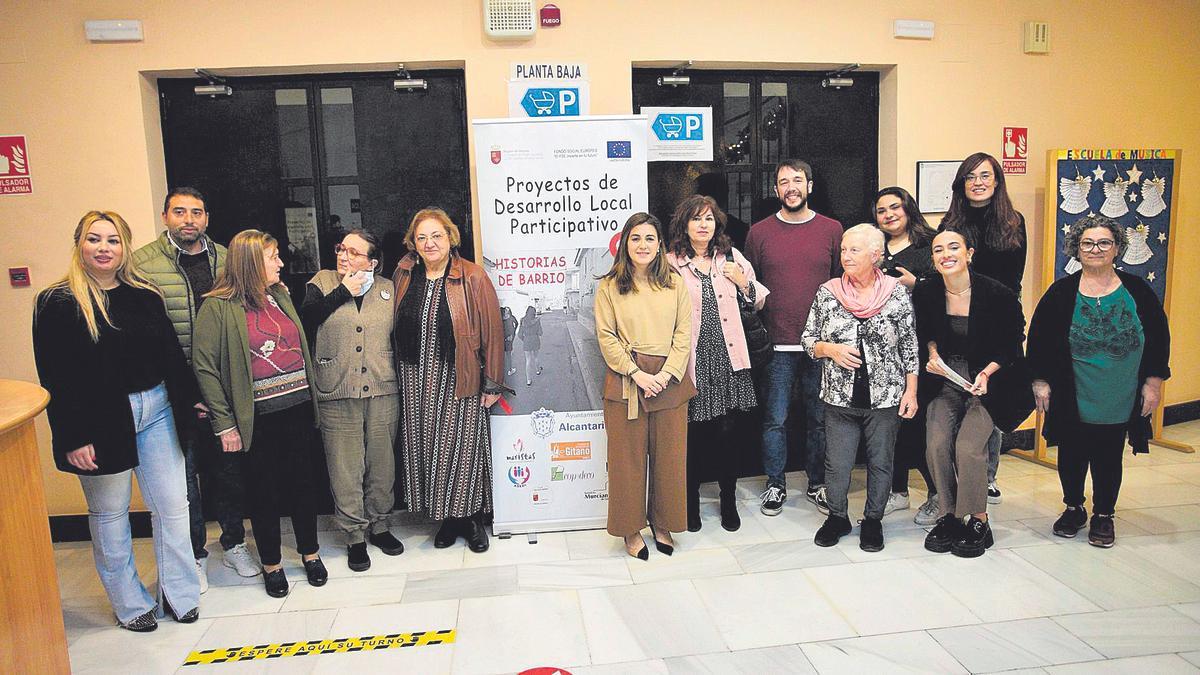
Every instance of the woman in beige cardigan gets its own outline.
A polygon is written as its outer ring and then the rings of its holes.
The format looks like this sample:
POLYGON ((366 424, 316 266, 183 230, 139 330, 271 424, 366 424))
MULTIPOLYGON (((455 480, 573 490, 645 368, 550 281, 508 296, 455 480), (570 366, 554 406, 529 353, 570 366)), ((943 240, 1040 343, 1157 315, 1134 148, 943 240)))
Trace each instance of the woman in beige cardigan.
POLYGON ((687 401, 697 393, 687 373, 691 342, 691 300, 684 283, 666 261, 660 221, 646 213, 636 213, 625 223, 611 270, 602 277, 597 290, 594 309, 598 340, 608 368, 604 389, 604 416, 608 439, 609 502, 608 533, 623 537, 628 555, 647 561, 648 550, 640 532, 647 522, 647 492, 649 496, 649 521, 657 550, 671 556, 674 544, 670 533, 686 529, 686 459, 687 401), (647 457, 650 464, 650 485, 647 491, 647 457))

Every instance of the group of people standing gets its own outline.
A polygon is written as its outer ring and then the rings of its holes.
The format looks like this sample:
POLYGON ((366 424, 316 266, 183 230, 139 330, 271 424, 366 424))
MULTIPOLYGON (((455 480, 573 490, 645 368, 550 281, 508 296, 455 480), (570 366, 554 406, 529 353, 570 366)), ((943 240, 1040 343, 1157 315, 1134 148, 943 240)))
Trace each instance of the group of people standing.
POLYGON ((609 467, 609 534, 623 538, 627 554, 645 560, 650 554, 640 531, 649 524, 657 551, 673 554, 672 532, 700 530, 698 480, 704 468, 717 473, 722 527, 738 530, 735 483, 744 444, 735 432, 738 416, 762 403, 761 453, 766 479, 759 510, 776 517, 787 504, 788 421, 796 397, 803 415, 806 497, 827 519, 814 536, 815 545, 832 546, 854 529, 847 510, 851 473, 860 451, 867 464, 866 504, 859 528, 859 546, 867 552, 884 549, 882 516, 911 506, 907 487, 911 468, 923 475, 928 497, 915 514, 916 523, 930 527, 924 547, 969 558, 981 555, 995 542, 986 510, 1002 499, 996 480, 1003 433, 1013 431, 1035 407, 1046 414, 1045 437, 1059 446, 1059 471, 1066 509, 1053 526, 1054 535, 1072 538, 1087 524, 1089 544, 1107 548, 1114 544, 1113 518, 1126 436, 1136 452, 1146 452, 1150 421, 1169 373, 1169 330, 1161 304, 1146 281, 1113 268, 1128 243, 1122 227, 1104 216, 1086 216, 1070 226, 1064 247, 1083 269, 1052 284, 1033 314, 1027 347, 1020 293, 1027 252, 1025 220, 1010 202, 1001 165, 992 156, 977 152, 962 162, 953 182, 952 205, 937 229, 930 228, 909 192, 897 186, 878 191, 872 222, 846 228, 809 208, 814 169, 801 160, 784 160, 776 168, 775 187, 781 210, 751 226, 744 253, 734 248, 725 232, 726 216, 712 198, 694 195, 679 204, 667 228, 647 212, 632 215, 621 233, 613 264, 596 291, 595 312, 598 338, 608 369, 603 393, 609 467), (752 364, 752 338, 761 321, 773 346, 767 358, 752 364), (1090 468, 1094 487, 1094 515, 1088 521, 1082 486, 1090 468))
MULTIPOLYGON (((909 507, 908 470, 920 470, 929 494, 914 520, 932 527, 924 544, 929 550, 978 557, 993 543, 986 505, 1000 500, 995 481, 1001 438, 1036 408, 1046 413, 1045 436, 1058 445, 1065 509, 1053 532, 1070 538, 1088 523, 1082 490, 1090 467, 1094 487, 1089 542, 1110 547, 1125 438, 1143 452, 1168 368, 1169 334, 1162 307, 1147 283, 1112 267, 1128 243, 1122 227, 1102 216, 1087 216, 1071 226, 1065 245, 1083 269, 1051 285, 1032 318, 1027 351, 1019 293, 1026 255, 1025 220, 1012 208, 999 162, 980 152, 959 167, 951 208, 936 232, 928 226, 908 192, 895 186, 878 192, 873 223, 848 228, 810 209, 814 169, 800 159, 780 162, 775 175, 781 210, 752 226, 743 252, 732 247, 722 209, 708 196, 685 198, 666 227, 650 213, 636 213, 623 226, 611 269, 598 281, 594 301, 597 339, 608 368, 603 385, 609 480, 608 533, 621 538, 629 555, 645 560, 650 553, 640 533, 648 523, 658 552, 673 553, 672 533, 700 530, 699 486, 705 470, 717 474, 722 528, 740 528, 735 487, 741 455, 738 418, 762 403, 763 514, 778 516, 787 503, 788 416, 798 395, 803 417, 807 498, 827 517, 814 543, 829 547, 854 530, 847 511, 850 474, 861 448, 867 460, 867 501, 860 527, 860 548, 883 549, 882 516, 909 507)), ((520 321, 500 304, 485 270, 459 256, 460 230, 440 208, 418 211, 405 232, 406 253, 389 278, 380 275, 380 242, 372 231, 353 229, 335 247, 337 266, 308 280, 298 311, 280 277, 279 242, 260 230, 242 230, 224 248, 206 235, 209 214, 203 194, 180 186, 164 200, 162 236, 134 252, 130 227, 116 212, 89 211, 79 222, 67 275, 38 295, 33 330, 38 377, 52 395, 48 412, 57 467, 78 475, 86 498, 96 566, 121 627, 153 631, 160 617, 195 622, 207 580, 206 532, 197 475, 207 467, 205 487, 220 524, 224 563, 245 577, 262 573, 267 594, 283 598, 291 588, 282 566, 280 516, 288 515, 308 583, 320 587, 328 578, 316 538, 320 461, 311 433, 320 429, 338 528, 344 533, 350 570, 370 568, 369 544, 389 556, 405 549, 389 529, 399 445, 407 507, 439 523, 432 545, 489 549, 486 519, 492 508, 489 408, 509 393, 514 337, 524 342, 526 385, 539 372, 540 322, 533 306, 520 321), (133 472, 152 516, 159 584, 154 598, 137 578, 128 517, 133 472), (251 518, 259 561, 245 547, 245 515, 251 518)))
POLYGON ((400 555, 405 547, 389 530, 396 476, 395 448, 399 427, 408 510, 440 521, 433 546, 446 548, 462 537, 473 552, 488 550, 484 516, 491 512, 490 451, 487 411, 508 388, 504 385, 504 330, 495 293, 483 269, 457 256, 459 229, 442 209, 425 209, 415 214, 404 236, 408 250, 390 279, 377 274, 381 256, 376 234, 354 229, 335 246, 337 269, 321 271, 307 283, 299 311, 281 280, 280 244, 259 230, 239 231, 225 248, 206 235, 209 212, 202 193, 182 186, 171 190, 164 203, 162 236, 134 252, 130 228, 117 212, 89 211, 75 228, 72 258, 65 277, 39 294, 34 313, 34 352, 40 380, 52 396, 48 411, 57 468, 79 475, 88 507, 95 563, 121 628, 150 632, 166 614, 185 624, 199 619, 199 596, 207 589, 206 530, 197 475, 207 467, 205 488, 220 524, 224 563, 242 576, 263 575, 266 593, 286 597, 291 587, 282 566, 280 518, 288 515, 308 584, 321 587, 328 579, 317 539, 319 457, 311 436, 320 429, 338 528, 344 533, 350 570, 369 569, 368 543, 388 555, 400 555), (138 580, 128 517, 133 472, 151 513, 159 580, 156 598, 138 580), (245 547, 243 518, 250 516, 259 560, 245 547))

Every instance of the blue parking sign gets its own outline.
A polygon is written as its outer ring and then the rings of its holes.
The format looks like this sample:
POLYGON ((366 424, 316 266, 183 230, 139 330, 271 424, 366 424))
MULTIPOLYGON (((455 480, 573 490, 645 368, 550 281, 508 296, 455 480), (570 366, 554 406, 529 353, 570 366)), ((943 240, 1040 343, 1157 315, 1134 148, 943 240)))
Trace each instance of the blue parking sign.
POLYGON ((702 115, 691 113, 661 113, 656 116, 652 124, 652 129, 658 139, 662 141, 700 141, 704 140, 702 115))
POLYGON ((529 117, 555 117, 580 116, 580 92, 578 88, 528 88, 521 100, 521 105, 529 117))

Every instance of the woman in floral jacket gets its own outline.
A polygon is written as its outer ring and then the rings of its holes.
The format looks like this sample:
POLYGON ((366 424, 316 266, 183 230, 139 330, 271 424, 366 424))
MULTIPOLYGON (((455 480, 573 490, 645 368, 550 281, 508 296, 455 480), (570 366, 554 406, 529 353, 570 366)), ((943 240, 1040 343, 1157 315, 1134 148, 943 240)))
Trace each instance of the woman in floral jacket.
POLYGON ((853 529, 847 514, 850 477, 861 438, 865 438, 867 462, 867 500, 860 531, 860 548, 873 553, 884 548, 881 520, 890 492, 894 445, 901 419, 912 418, 917 409, 918 350, 912 304, 904 287, 879 269, 884 243, 883 234, 872 225, 862 224, 845 231, 841 244, 842 277, 825 282, 818 291, 801 340, 810 357, 823 360, 821 398, 825 405, 827 494, 830 512, 827 521, 814 536, 817 546, 832 546, 853 529))

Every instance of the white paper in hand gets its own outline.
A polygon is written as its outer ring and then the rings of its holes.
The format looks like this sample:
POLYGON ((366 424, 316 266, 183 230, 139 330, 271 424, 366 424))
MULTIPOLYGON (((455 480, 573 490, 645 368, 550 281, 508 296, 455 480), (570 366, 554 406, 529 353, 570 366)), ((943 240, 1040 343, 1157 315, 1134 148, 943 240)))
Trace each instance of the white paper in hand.
POLYGON ((973 393, 974 385, 962 377, 955 371, 948 366, 938 355, 935 361, 943 371, 946 379, 968 392, 973 393))

